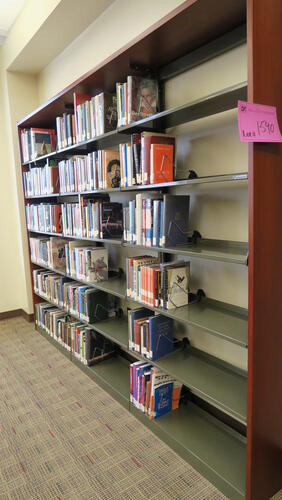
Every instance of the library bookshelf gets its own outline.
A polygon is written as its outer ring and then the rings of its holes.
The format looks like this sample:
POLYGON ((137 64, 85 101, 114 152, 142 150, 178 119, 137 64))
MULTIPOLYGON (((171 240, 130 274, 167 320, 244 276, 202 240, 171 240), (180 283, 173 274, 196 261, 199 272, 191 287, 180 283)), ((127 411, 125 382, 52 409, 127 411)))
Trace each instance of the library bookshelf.
MULTIPOLYGON (((248 267, 249 310, 205 297, 189 305, 170 310, 146 306, 174 319, 177 325, 195 326, 211 336, 248 350, 248 373, 190 346, 183 350, 177 350, 152 364, 179 380, 191 391, 191 399, 176 411, 151 421, 129 403, 129 363, 142 358, 128 349, 128 331, 126 309, 135 301, 126 298, 126 284, 123 272, 105 281, 90 285, 116 297, 125 313, 121 318, 112 318, 94 323, 91 327, 118 346, 118 355, 92 367, 85 366, 37 326, 37 330, 43 335, 147 426, 230 498, 267 499, 281 487, 280 461, 281 443, 281 316, 282 268, 281 263, 282 235, 281 231, 282 195, 281 144, 250 144, 248 172, 239 172, 189 178, 161 184, 106 190, 110 197, 146 190, 160 189, 166 191, 183 189, 188 193, 195 186, 216 184, 222 190, 231 185, 243 185, 249 191, 249 243, 196 237, 189 246, 149 249, 162 258, 169 255, 248 267)), ((225 3, 214 0, 187 0, 144 33, 19 122, 17 131, 30 127, 55 128, 56 117, 63 114, 73 100, 73 92, 87 92, 95 95, 99 90, 114 91, 116 82, 122 81, 138 67, 153 69, 162 85, 168 80, 245 43, 248 49, 248 81, 221 90, 180 106, 162 110, 155 115, 91 139, 43 156, 34 161, 22 162, 22 171, 44 165, 47 159, 59 160, 126 142, 131 134, 138 131, 160 131, 237 108, 238 99, 277 105, 278 119, 282 120, 282 107, 280 95, 282 76, 278 63, 281 38, 282 9, 279 0, 270 1, 266 20, 263 0, 229 0, 225 3), (264 37, 260 36, 257 26, 264 25, 264 37)), ((144 250, 148 247, 132 245, 116 239, 75 238, 63 235, 64 238, 94 241, 116 251, 144 250)), ((52 201, 62 202, 68 197, 79 198, 81 193, 62 193, 58 194, 25 197, 25 203, 52 201)), ((33 288, 34 305, 47 298, 33 288)), ((63 236, 56 233, 28 231, 28 235, 63 236)), ((30 258, 30 269, 52 268, 37 263, 30 258)), ((55 270, 58 274, 69 276, 66 272, 55 270)))

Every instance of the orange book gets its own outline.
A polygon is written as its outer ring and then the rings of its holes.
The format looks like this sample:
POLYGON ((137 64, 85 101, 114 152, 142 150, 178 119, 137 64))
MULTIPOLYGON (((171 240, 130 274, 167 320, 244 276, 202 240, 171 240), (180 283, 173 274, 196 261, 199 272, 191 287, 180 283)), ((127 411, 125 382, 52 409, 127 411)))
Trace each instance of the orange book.
POLYGON ((169 182, 173 182, 173 174, 174 152, 174 144, 152 144, 150 152, 150 184, 169 182))
POLYGON ((179 402, 182 386, 182 385, 180 382, 176 381, 173 382, 172 402, 172 410, 176 410, 179 406, 179 402))

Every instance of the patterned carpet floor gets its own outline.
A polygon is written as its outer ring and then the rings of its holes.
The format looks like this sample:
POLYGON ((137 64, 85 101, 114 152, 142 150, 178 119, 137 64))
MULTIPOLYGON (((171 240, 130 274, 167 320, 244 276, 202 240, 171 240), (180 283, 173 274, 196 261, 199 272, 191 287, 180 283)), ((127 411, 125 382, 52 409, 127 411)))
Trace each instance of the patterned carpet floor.
POLYGON ((1 396, 0 419, 0 499, 26 500, 31 499, 104 499, 125 500, 152 499, 157 500, 176 499, 225 500, 221 493, 130 414, 126 410, 37 332, 32 325, 20 318, 0 321, 0 391, 1 396))

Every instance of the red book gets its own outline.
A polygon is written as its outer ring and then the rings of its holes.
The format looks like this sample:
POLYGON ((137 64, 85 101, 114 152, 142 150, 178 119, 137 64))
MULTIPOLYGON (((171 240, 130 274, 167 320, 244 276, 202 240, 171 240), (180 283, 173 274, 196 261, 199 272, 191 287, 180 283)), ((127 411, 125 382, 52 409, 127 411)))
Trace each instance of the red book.
POLYGON ((52 215, 53 213, 52 222, 53 228, 53 232, 61 233, 62 231, 62 222, 61 205, 53 205, 52 210, 53 210, 52 215))
POLYGON ((60 186, 59 183, 59 171, 57 166, 50 166, 51 185, 52 193, 59 193, 60 186))
POLYGON ((141 160, 142 180, 142 184, 150 184, 150 168, 151 144, 172 144, 175 148, 175 137, 169 136, 165 134, 160 134, 148 132, 143 132, 141 135, 141 160))
POLYGON ((77 111, 77 107, 78 105, 82 105, 85 101, 87 101, 91 100, 91 96, 88 94, 82 94, 74 92, 73 94, 74 106, 74 111, 75 121, 74 119, 75 125, 75 132, 76 142, 77 142, 82 139, 78 137, 78 130, 77 111))
POLYGON ((150 183, 152 184, 156 183, 171 182, 173 181, 174 147, 172 144, 151 144, 151 151, 150 160, 151 158, 150 167, 150 183))

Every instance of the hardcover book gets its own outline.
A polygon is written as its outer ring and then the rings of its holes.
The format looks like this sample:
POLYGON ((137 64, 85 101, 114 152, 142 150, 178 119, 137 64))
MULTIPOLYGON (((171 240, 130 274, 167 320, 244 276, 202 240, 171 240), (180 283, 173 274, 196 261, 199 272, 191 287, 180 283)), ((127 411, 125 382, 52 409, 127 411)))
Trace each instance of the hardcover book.
POLYGON ((173 320, 168 317, 160 315, 150 317, 148 320, 149 322, 149 360, 156 360, 169 353, 173 352, 173 320))
POLYGON ((51 129, 32 128, 30 129, 31 141, 31 156, 33 160, 39 157, 50 153, 55 151, 55 130, 51 129))
POLYGON ((172 182, 174 175, 174 148, 173 144, 151 144, 150 161, 150 183, 152 184, 157 183, 172 182))
POLYGON ((116 188, 120 187, 121 176, 120 165, 120 156, 118 151, 112 150, 104 150, 105 174, 105 189, 112 188, 116 188))
POLYGON ((86 279, 91 283, 102 281, 108 279, 108 251, 106 248, 98 247, 85 250, 86 256, 86 279))
POLYGON ((112 202, 107 202, 103 203, 100 203, 100 238, 122 238, 122 214, 123 216, 122 208, 122 204, 116 202, 110 203, 112 202))
POLYGON ((189 213, 190 197, 186 195, 172 195, 164 194, 163 225, 163 237, 161 242, 161 246, 168 247, 187 243, 188 239, 189 217, 189 213))
POLYGON ((147 117, 152 115, 156 113, 158 109, 159 96, 158 95, 158 81, 150 79, 136 76, 128 76, 127 81, 128 103, 128 123, 130 123, 147 117))
POLYGON ((66 261, 65 246, 68 242, 64 239, 55 237, 51 237, 50 239, 49 248, 50 264, 49 265, 55 269, 60 270, 66 270, 66 261))
POLYGON ((150 171, 151 173, 151 146, 154 144, 167 144, 171 145, 175 148, 175 137, 166 134, 153 132, 142 132, 141 137, 141 160, 142 182, 144 184, 149 184, 151 176, 150 171))

